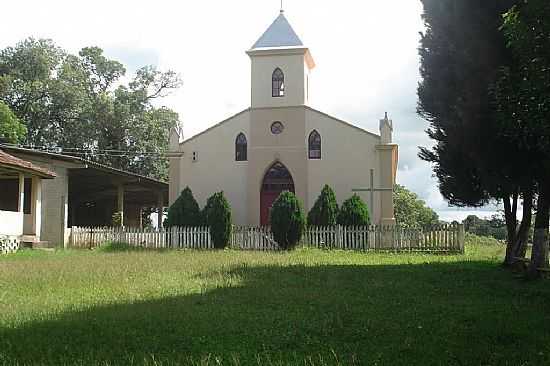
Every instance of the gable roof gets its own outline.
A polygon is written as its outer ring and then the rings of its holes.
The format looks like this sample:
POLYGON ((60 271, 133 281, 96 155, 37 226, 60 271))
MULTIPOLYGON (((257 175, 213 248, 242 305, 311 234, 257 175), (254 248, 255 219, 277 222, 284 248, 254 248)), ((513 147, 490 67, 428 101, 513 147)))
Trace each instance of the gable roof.
MULTIPOLYGON (((302 108, 329 118, 336 122, 346 126, 357 130, 370 136, 375 138, 380 139, 380 135, 367 130, 354 124, 340 119, 318 110, 306 105, 293 107, 296 108, 302 108)), ((179 143, 180 146, 192 141, 216 129, 222 125, 224 125, 240 115, 251 111, 253 108, 248 108, 214 125, 190 137, 179 143)), ((258 108, 261 109, 271 109, 290 108, 288 107, 270 107, 266 108, 258 108)))
POLYGON ((313 108, 309 106, 303 106, 307 109, 315 113, 317 113, 321 115, 331 119, 334 121, 346 126, 357 130, 371 136, 372 137, 380 139, 381 136, 377 134, 367 130, 354 124, 335 117, 330 115, 326 113, 313 108))
POLYGON ((260 48, 276 48, 299 47, 303 47, 303 43, 298 36, 284 15, 282 11, 276 19, 252 47, 252 50, 260 48))
POLYGON ((220 126, 225 124, 231 121, 242 114, 249 112, 252 108, 248 108, 244 110, 243 110, 224 120, 202 131, 179 143, 180 146, 189 142, 215 129, 220 126))
POLYGON ((4 167, 9 169, 31 174, 47 179, 51 179, 56 177, 56 174, 48 170, 33 164, 30 162, 20 159, 0 150, 0 167, 4 167))

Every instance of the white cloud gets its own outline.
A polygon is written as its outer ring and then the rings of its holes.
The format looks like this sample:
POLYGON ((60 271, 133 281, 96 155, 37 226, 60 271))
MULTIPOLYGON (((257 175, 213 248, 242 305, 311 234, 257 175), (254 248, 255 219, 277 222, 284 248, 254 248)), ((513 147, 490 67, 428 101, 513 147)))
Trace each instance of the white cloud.
MULTIPOLYGON (((68 0, 18 0, 1 4, 6 15, 0 25, 0 47, 9 46, 29 36, 51 38, 60 46, 74 53, 84 46, 96 45, 104 49, 107 55, 121 61, 132 71, 142 65, 153 63, 163 69, 172 69, 181 74, 185 86, 162 103, 178 111, 184 124, 184 134, 188 137, 201 131, 248 106, 250 98, 250 63, 245 51, 252 45, 278 14, 279 0, 236 0, 232 1, 212 0, 190 1, 98 0, 91 2, 68 0)), ((417 158, 417 145, 429 145, 430 141, 423 132, 428 125, 415 114, 419 61, 417 53, 419 33, 424 28, 420 17, 422 6, 419 0, 354 1, 344 0, 337 2, 301 0, 285 2, 286 15, 304 42, 309 47, 318 65, 311 77, 311 102, 312 106, 376 132, 379 120, 387 110, 395 123, 395 139, 400 145, 399 182, 417 193, 445 217, 448 207, 439 194, 429 165, 417 158)))

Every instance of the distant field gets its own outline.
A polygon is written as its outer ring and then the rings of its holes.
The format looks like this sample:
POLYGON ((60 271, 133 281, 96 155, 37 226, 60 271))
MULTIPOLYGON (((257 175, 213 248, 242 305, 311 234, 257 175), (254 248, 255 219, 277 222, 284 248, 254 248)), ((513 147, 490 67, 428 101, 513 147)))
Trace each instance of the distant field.
POLYGON ((48 253, 26 252, 0 258, 0 365, 127 365, 288 365, 550 365, 550 282, 527 283, 498 267, 503 255, 503 246, 468 244, 465 256, 444 256, 413 254, 366 254, 302 249, 292 253, 206 252, 127 252, 110 249, 48 253))

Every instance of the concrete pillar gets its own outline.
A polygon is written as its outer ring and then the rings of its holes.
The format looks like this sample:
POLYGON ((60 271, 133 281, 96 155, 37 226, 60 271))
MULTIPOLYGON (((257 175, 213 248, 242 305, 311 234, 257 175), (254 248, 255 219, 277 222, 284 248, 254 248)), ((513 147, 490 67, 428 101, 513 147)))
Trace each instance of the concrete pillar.
POLYGON ((40 240, 41 231, 41 227, 42 219, 41 221, 42 199, 42 179, 38 177, 33 177, 32 180, 31 206, 32 224, 32 231, 35 235, 38 240, 40 240))
POLYGON ((19 176, 19 187, 18 206, 18 212, 23 213, 24 209, 25 188, 25 179, 24 175, 20 173, 19 176))
POLYGON ((180 187, 181 171, 181 166, 183 154, 181 150, 180 142, 183 138, 181 131, 177 128, 172 128, 170 132, 170 142, 169 165, 169 178, 170 182, 169 187, 169 205, 173 204, 179 196, 183 188, 180 187))
POLYGON ((381 214, 380 224, 384 226, 391 226, 395 225, 393 191, 389 190, 395 185, 395 181, 397 168, 398 149, 397 145, 388 144, 386 145, 378 145, 377 148, 380 158, 380 185, 384 190, 380 192, 381 202, 380 200, 381 214))
POLYGON ((123 227, 124 225, 124 193, 125 195, 124 188, 124 187, 121 183, 117 188, 117 212, 119 213, 120 217, 120 226, 123 227))
POLYGON ((60 211, 61 219, 59 223, 60 225, 59 230, 60 228, 61 239, 63 243, 63 248, 67 249, 69 245, 69 236, 67 231, 68 225, 68 209, 69 205, 68 198, 68 184, 65 184, 64 191, 65 195, 62 195, 59 202, 60 206, 60 211))
POLYGON ((163 225, 163 217, 164 201, 164 197, 162 192, 158 192, 157 195, 158 195, 157 204, 157 211, 158 209, 157 218, 157 224, 159 229, 162 229, 163 225))

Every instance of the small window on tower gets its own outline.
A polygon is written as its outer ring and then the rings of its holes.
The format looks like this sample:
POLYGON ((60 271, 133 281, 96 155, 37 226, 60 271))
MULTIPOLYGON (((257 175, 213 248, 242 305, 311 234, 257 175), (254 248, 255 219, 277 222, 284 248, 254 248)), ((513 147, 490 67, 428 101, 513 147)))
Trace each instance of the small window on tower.
POLYGON ((198 160, 198 151, 197 153, 196 151, 192 153, 192 160, 193 162, 197 162, 198 160))
POLYGON ((281 69, 277 68, 273 73, 272 78, 272 96, 275 97, 284 97, 285 95, 285 84, 284 75, 281 69))

